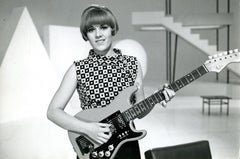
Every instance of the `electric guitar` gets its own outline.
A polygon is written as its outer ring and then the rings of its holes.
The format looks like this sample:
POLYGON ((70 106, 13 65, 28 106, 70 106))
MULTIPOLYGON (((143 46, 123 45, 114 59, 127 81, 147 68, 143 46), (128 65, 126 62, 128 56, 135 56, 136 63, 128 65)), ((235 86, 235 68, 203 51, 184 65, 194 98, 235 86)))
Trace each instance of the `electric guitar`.
MULTIPOLYGON (((155 93, 145 99, 134 105, 130 105, 130 97, 136 90, 136 86, 131 86, 120 92, 118 96, 112 101, 110 105, 102 108, 88 109, 80 112, 75 115, 75 117, 81 120, 88 122, 99 122, 112 124, 110 128, 112 133, 111 138, 105 143, 100 145, 96 143, 90 138, 88 136, 84 136, 74 132, 68 131, 69 138, 77 154, 80 159, 112 159, 115 155, 123 143, 130 141, 138 140, 142 138, 146 135, 146 130, 135 130, 131 123, 135 118, 140 118, 150 112, 157 103, 159 103, 165 99, 162 91, 164 90, 159 90, 155 93)), ((233 62, 240 62, 240 54, 237 49, 235 49, 212 56, 209 56, 209 60, 208 60, 202 65, 190 73, 170 84, 169 88, 174 90, 175 92, 197 79, 205 74, 209 72, 220 72, 224 67, 233 62)))

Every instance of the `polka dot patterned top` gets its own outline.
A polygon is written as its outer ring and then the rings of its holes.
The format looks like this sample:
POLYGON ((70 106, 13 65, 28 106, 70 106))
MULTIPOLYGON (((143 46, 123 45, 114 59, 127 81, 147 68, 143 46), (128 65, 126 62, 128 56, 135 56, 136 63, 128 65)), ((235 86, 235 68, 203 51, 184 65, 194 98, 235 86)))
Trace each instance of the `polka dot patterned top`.
POLYGON ((126 55, 122 55, 121 51, 118 49, 114 49, 116 56, 109 57, 102 55, 97 54, 91 49, 87 58, 82 60, 76 61, 74 62, 76 69, 77 80, 78 80, 77 86, 77 90, 81 104, 82 109, 88 109, 95 108, 104 107, 110 103, 119 93, 121 91, 130 86, 133 86, 137 76, 138 64, 136 57, 126 55))

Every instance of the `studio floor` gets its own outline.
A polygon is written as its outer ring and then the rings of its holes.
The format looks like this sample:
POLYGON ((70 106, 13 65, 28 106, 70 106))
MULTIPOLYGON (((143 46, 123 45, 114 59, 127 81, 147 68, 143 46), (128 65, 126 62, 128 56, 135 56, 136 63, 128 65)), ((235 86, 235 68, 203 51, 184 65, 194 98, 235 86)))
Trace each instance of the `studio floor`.
POLYGON ((223 107, 223 111, 221 115, 220 108, 217 104, 211 107, 211 115, 209 116, 206 112, 202 114, 202 99, 198 96, 177 96, 168 104, 167 108, 163 108, 159 105, 156 105, 152 112, 147 116, 141 120, 136 121, 138 129, 146 129, 148 132, 147 136, 140 141, 142 156, 145 151, 152 148, 159 147, 174 145, 191 142, 202 140, 208 140, 209 142, 212 155, 213 159, 239 159, 239 150, 240 146, 239 142, 240 132, 240 100, 230 100, 230 113, 227 117, 226 112, 226 107, 223 107))
MULTIPOLYGON (((168 104, 167 108, 163 108, 159 105, 156 105, 154 109, 144 118, 140 120, 135 120, 137 129, 144 129, 148 131, 147 136, 139 141, 142 155, 142 159, 144 159, 144 152, 149 149, 157 147, 161 147, 203 140, 208 140, 209 142, 213 159, 239 159, 239 155, 240 119, 240 100, 230 100, 230 112, 228 116, 226 114, 226 110, 225 106, 221 115, 218 106, 212 107, 210 116, 206 113, 202 114, 202 99, 198 96, 177 96, 168 104)), ((68 139, 66 131, 49 122, 44 114, 41 118, 28 118, 7 123, 0 123, 0 159, 14 159, 18 158, 31 159, 75 159, 75 154, 68 139)))

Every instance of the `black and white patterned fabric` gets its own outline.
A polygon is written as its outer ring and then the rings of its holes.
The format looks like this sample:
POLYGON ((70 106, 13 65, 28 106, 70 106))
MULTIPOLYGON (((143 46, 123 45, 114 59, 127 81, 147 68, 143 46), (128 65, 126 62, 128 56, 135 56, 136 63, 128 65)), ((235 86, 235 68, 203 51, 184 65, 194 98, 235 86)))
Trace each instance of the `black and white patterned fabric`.
POLYGON ((136 57, 131 56, 123 55, 119 49, 114 49, 114 52, 118 55, 111 57, 96 54, 93 50, 90 50, 89 55, 86 59, 80 60, 74 62, 76 69, 77 81, 78 79, 77 89, 81 103, 82 109, 88 109, 95 108, 104 107, 110 103, 119 93, 121 91, 130 86, 133 86, 137 76, 138 64, 136 57))

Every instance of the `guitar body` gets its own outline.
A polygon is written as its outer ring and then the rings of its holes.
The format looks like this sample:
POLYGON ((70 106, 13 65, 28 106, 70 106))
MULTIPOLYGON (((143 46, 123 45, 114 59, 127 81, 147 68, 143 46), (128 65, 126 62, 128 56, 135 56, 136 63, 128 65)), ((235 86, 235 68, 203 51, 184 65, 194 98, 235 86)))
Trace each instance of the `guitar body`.
POLYGON ((105 107, 101 108, 88 109, 80 112, 75 115, 75 117, 81 120, 88 122, 96 122, 109 123, 112 125, 110 128, 112 132, 112 135, 108 142, 101 145, 96 143, 87 136, 83 136, 79 134, 74 132, 68 131, 69 138, 77 154, 80 159, 112 159, 116 154, 118 150, 125 142, 138 140, 142 138, 146 135, 146 130, 136 131, 132 124, 132 121, 128 122, 127 123, 121 113, 122 112, 132 107, 129 101, 132 94, 136 91, 136 87, 132 86, 127 88, 121 92, 119 94, 111 103, 111 104, 105 107))

